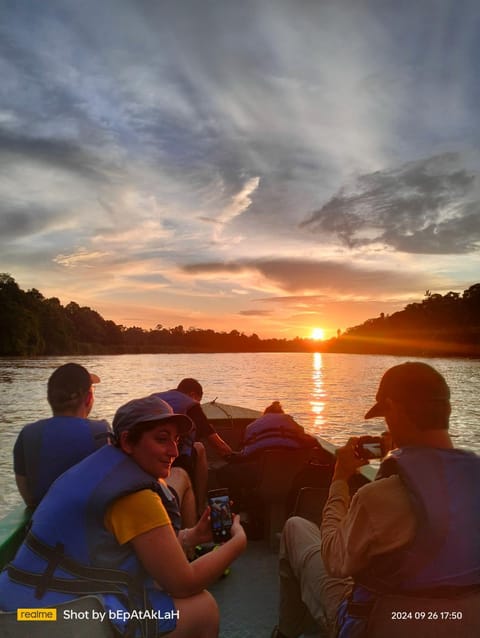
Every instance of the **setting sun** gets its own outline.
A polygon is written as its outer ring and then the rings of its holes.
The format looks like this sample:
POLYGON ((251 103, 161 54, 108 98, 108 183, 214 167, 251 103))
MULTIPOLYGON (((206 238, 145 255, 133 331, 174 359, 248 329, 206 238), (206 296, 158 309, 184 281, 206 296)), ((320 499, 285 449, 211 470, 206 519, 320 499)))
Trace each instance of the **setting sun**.
POLYGON ((318 328, 313 328, 311 334, 311 339, 316 340, 323 340, 325 335, 324 329, 316 327, 318 328))

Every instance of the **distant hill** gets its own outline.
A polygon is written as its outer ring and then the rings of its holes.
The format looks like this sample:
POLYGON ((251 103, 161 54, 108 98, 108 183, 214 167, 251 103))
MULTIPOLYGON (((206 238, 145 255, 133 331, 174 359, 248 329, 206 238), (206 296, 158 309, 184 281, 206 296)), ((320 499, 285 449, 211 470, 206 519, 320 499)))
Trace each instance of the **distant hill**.
POLYGON ((403 310, 389 315, 381 314, 378 318, 370 319, 359 325, 348 329, 338 338, 330 341, 324 345, 328 351, 357 353, 366 353, 432 356, 480 356, 480 284, 476 283, 462 293, 449 292, 443 296, 426 291, 424 301, 407 305, 403 310))
POLYGON ((439 356, 480 356, 480 284, 473 285, 462 293, 450 292, 443 296, 427 291, 422 302, 407 305, 405 309, 390 315, 385 314, 348 329, 337 337, 323 342, 315 342, 310 339, 260 339, 257 334, 247 335, 234 329, 229 332, 217 332, 211 329, 190 328, 186 330, 180 325, 168 329, 159 324, 155 329, 146 330, 139 327, 124 327, 104 318, 96 311, 72 301, 63 307, 58 298, 45 298, 36 288, 24 292, 8 273, 0 274, 0 356, 27 356, 93 354, 210 352, 306 352, 310 351, 439 356))

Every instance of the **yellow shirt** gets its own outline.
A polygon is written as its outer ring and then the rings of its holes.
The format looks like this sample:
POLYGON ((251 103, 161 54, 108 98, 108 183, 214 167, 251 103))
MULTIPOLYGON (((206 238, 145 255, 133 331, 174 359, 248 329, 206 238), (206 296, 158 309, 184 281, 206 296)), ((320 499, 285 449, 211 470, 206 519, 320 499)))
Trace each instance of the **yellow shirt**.
POLYGON ((107 510, 104 519, 105 526, 116 538, 119 544, 124 544, 141 534, 155 528, 171 524, 168 514, 158 494, 149 489, 144 489, 116 499, 107 510))

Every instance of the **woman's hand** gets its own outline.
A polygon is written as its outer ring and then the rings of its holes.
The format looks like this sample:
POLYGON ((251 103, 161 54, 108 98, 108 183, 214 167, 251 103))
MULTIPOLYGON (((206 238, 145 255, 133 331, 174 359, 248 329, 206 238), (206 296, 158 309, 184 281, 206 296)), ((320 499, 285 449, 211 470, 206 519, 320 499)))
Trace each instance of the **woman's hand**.
POLYGON ((211 508, 207 507, 202 514, 196 525, 188 530, 189 537, 189 544, 193 546, 201 544, 210 542, 213 540, 210 522, 210 509, 211 508))
POLYGON ((240 516, 237 514, 233 516, 233 523, 230 531, 232 540, 234 538, 242 544, 242 552, 244 547, 246 547, 247 539, 245 531, 240 521, 240 516))

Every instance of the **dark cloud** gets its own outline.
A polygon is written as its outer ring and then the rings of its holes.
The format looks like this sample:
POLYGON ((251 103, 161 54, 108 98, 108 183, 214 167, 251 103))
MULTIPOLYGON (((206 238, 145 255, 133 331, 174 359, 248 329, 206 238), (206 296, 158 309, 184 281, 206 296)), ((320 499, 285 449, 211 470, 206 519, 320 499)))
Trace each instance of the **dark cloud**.
POLYGON ((4 239, 10 239, 30 233, 34 233, 41 229, 45 226, 46 220, 43 214, 38 215, 38 211, 24 210, 20 210, 14 211, 11 210, 0 213, 0 233, 4 239))
POLYGON ((408 163, 395 170, 380 171, 359 177, 351 187, 344 187, 320 209, 313 213, 301 226, 318 233, 334 235, 350 248, 379 243, 403 252, 427 254, 464 254, 478 250, 480 239, 480 200, 478 196, 478 176, 462 167, 460 155, 448 153, 426 159, 408 163))
POLYGON ((3 162, 20 162, 26 160, 68 171, 78 174, 89 180, 104 181, 107 177, 106 167, 100 159, 77 143, 60 139, 33 137, 5 130, 0 128, 0 157, 3 162))
POLYGON ((254 264, 248 261, 240 262, 207 262, 182 265, 181 269, 188 274, 201 274, 224 273, 239 273, 246 270, 251 269, 254 264))
POLYGON ((36 244, 32 246, 32 243, 28 241, 14 241, 17 237, 7 237, 1 245, 1 254, 2 262, 8 265, 8 269, 14 276, 18 269, 27 268, 36 275, 41 271, 51 268, 52 250, 50 246, 38 245, 36 244))
POLYGON ((305 295, 294 295, 274 296, 255 299, 257 302, 262 303, 285 304, 291 306, 300 308, 305 306, 305 304, 319 306, 327 302, 331 303, 331 297, 324 295, 309 294, 305 295))
POLYGON ((128 280, 132 280, 136 282, 146 283, 155 285, 156 284, 160 286, 170 283, 168 279, 162 275, 156 273, 150 274, 144 273, 146 274, 132 275, 127 275, 126 278, 128 280))
POLYGON ((272 311, 266 310, 243 310, 238 312, 238 314, 244 316, 254 316, 252 317, 259 316, 268 316, 272 314, 272 311))
POLYGON ((240 260, 225 263, 217 262, 190 264, 182 267, 183 271, 193 275, 212 274, 234 274, 250 270, 261 273, 264 277, 287 292, 298 293, 318 292, 327 293, 335 290, 335 294, 382 294, 388 291, 397 293, 409 291, 413 289, 424 290, 425 286, 432 287, 435 276, 431 275, 414 274, 397 270, 371 269, 351 264, 332 261, 318 261, 306 259, 278 258, 274 259, 240 260))
POLYGON ((51 224, 60 218, 60 214, 51 212, 33 204, 31 207, 20 207, 16 208, 8 207, 3 207, 0 203, 0 235, 3 241, 8 240, 12 240, 41 232, 49 228, 51 224))

